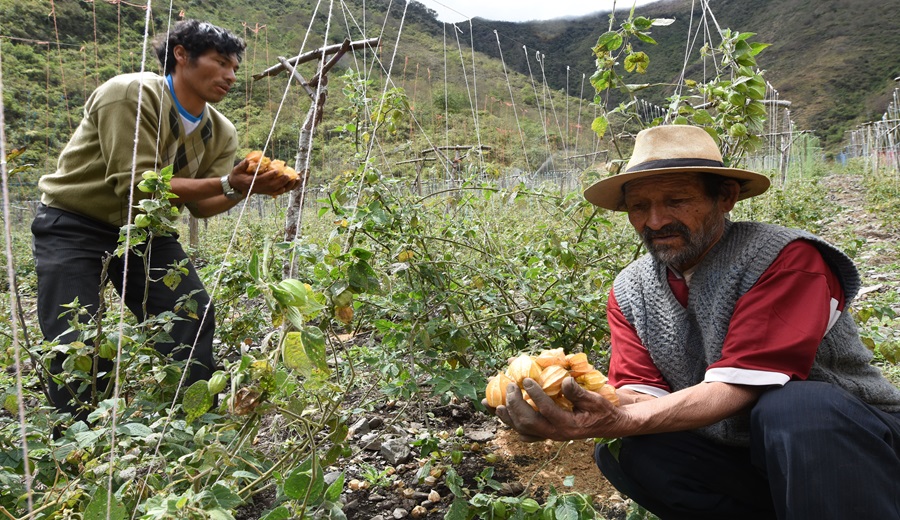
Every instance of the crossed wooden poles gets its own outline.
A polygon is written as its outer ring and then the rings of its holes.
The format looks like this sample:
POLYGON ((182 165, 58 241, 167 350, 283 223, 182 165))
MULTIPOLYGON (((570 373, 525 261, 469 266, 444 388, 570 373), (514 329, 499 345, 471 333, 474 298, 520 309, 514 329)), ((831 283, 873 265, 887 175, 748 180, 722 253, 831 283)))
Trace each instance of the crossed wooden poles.
POLYGON ((290 59, 278 57, 280 63, 252 76, 254 80, 275 76, 287 70, 297 81, 312 100, 304 123, 300 130, 294 168, 301 175, 302 185, 291 192, 286 216, 284 238, 288 243, 297 237, 299 231, 301 204, 309 174, 310 155, 312 151, 312 137, 316 128, 322 120, 327 94, 328 73, 348 51, 366 48, 377 48, 381 38, 377 38, 355 41, 346 39, 340 44, 328 45, 318 49, 304 53, 290 59), (308 82, 296 68, 300 64, 320 59, 317 72, 308 82))

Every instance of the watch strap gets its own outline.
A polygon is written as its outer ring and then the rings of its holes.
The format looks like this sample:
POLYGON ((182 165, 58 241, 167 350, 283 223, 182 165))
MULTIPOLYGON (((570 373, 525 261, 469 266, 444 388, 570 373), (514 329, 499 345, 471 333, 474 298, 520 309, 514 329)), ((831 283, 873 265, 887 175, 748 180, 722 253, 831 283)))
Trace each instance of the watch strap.
POLYGON ((239 191, 232 187, 228 179, 228 175, 220 177, 221 186, 222 184, 223 193, 227 199, 232 200, 240 200, 243 198, 243 194, 239 191))

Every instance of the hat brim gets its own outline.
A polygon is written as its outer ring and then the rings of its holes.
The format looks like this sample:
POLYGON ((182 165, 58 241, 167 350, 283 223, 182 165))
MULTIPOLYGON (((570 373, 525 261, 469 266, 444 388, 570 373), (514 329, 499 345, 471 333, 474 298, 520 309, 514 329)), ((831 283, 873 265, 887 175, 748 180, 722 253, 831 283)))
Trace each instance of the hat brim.
POLYGON ((741 182, 741 191, 737 200, 741 200, 762 194, 768 189, 771 183, 768 177, 753 171, 722 167, 678 167, 650 169, 610 176, 595 183, 586 189, 583 194, 587 201, 602 208, 614 211, 624 211, 623 202, 624 193, 623 186, 631 181, 651 176, 674 173, 710 173, 737 180, 741 182))

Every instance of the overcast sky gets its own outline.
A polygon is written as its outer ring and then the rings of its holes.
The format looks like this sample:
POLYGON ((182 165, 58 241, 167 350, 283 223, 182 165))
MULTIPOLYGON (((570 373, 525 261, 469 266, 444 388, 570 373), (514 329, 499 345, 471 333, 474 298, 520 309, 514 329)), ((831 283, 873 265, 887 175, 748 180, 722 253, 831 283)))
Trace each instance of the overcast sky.
MULTIPOLYGON (((439 21, 453 23, 476 17, 499 21, 517 21, 546 20, 564 17, 580 16, 601 11, 610 12, 615 4, 616 10, 630 10, 635 0, 553 0, 416 0, 437 12, 439 21)), ((636 0, 637 5, 647 4, 655 0, 636 0)))

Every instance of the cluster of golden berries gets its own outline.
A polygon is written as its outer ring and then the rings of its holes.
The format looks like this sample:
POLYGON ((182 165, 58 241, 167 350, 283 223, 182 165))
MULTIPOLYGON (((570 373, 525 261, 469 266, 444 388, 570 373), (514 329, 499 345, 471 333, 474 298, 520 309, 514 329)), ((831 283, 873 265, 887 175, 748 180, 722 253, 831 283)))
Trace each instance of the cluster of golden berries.
POLYGON ((522 385, 526 377, 535 380, 546 394, 563 409, 572 410, 572 404, 561 392, 562 381, 567 377, 573 377, 582 388, 598 393, 618 407, 618 399, 615 393, 615 388, 608 384, 606 376, 592 366, 584 353, 566 354, 562 348, 544 350, 537 357, 523 354, 511 360, 506 371, 501 371, 489 380, 486 390, 487 404, 493 408, 506 404, 506 395, 508 383, 516 383, 521 390, 524 398, 533 408, 538 409, 522 385))
POLYGON ((283 176, 287 176, 292 181, 299 178, 298 172, 293 168, 286 165, 285 161, 279 160, 272 160, 264 155, 262 151, 257 150, 249 152, 246 157, 247 163, 246 171, 249 173, 254 173, 258 170, 261 172, 271 170, 276 172, 283 176))

